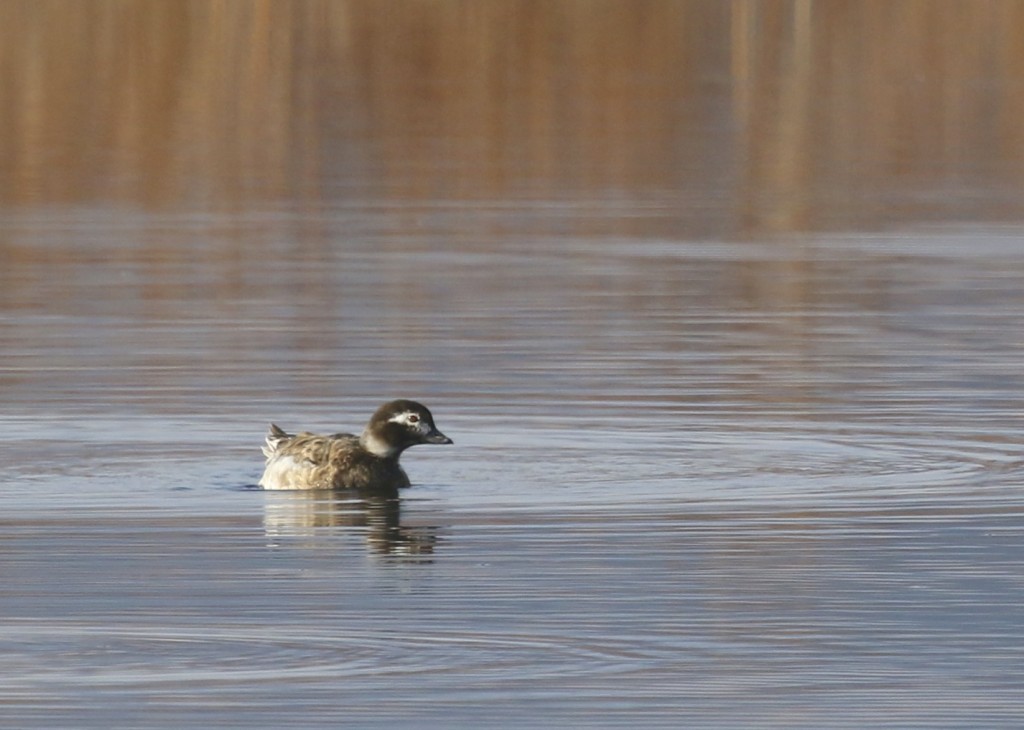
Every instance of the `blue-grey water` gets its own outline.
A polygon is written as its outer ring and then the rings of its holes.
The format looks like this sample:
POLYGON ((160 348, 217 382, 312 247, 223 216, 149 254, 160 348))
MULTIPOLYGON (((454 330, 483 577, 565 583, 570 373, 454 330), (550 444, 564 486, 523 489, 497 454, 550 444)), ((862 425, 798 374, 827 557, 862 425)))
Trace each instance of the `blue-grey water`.
MULTIPOLYGON (((876 723, 928 727, 1014 726, 1024 708, 1024 540, 1020 447, 1024 249, 1005 231, 802 238, 773 244, 552 237, 511 253, 485 242, 466 254, 432 234, 391 238, 379 249, 358 241, 298 257, 266 248, 230 273, 201 255, 223 245, 176 218, 16 220, 28 244, 55 247, 61 263, 43 262, 6 288, 23 302, 5 317, 4 410, 3 614, 0 699, 11 726, 140 727, 156 726, 299 727, 319 724, 477 726, 483 724, 858 727, 876 723), (403 459, 416 484, 395 505, 346 494, 264 493, 253 488, 262 464, 258 447, 267 421, 328 431, 359 427, 378 400, 399 394, 426 400, 455 447, 412 449, 403 459), (181 261, 147 262, 126 257, 134 241, 180 229, 181 261), (242 304, 212 297, 202 279, 238 277, 242 304), (777 286, 766 308, 720 291, 777 286), (58 239, 73 225, 87 240, 66 247, 58 239)), ((341 243, 366 214, 344 209, 318 212, 322 237, 341 243)), ((280 211, 269 219, 235 222, 275 234, 311 213, 280 211)), ((516 211, 471 209, 467 217, 514 216, 516 211)), ((401 211, 385 210, 362 224, 382 226, 401 211)))
POLYGON ((476 4, 244 3, 134 6, 100 1, 0 7, 1 73, 0 206, 0 726, 13 728, 382 727, 1018 728, 1024 715, 1024 222, 1020 146, 1000 112, 1019 109, 1012 38, 1000 35, 1002 54, 957 53, 992 45, 985 34, 1021 19, 999 4, 962 4, 956 18, 934 17, 931 3, 842 6, 705 2, 476 4), (402 457, 414 485, 399 496, 259 491, 262 439, 271 420, 290 430, 358 431, 379 403, 400 396, 424 401, 454 446, 413 448, 402 457), (929 34, 945 27, 948 49, 937 67, 929 34), (868 60, 896 59, 883 74, 868 60))

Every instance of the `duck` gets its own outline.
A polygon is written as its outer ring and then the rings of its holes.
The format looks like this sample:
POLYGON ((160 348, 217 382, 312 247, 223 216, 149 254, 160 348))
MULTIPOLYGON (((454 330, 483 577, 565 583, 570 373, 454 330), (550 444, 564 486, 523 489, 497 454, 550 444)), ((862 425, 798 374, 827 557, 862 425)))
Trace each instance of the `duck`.
POLYGON ((265 490, 358 489, 396 489, 410 486, 410 480, 399 464, 399 457, 409 447, 420 444, 453 444, 452 440, 439 431, 428 408, 414 400, 398 399, 385 403, 377 409, 360 435, 345 433, 322 435, 306 432, 289 434, 272 422, 262 450, 266 458, 266 465, 258 486, 265 490))

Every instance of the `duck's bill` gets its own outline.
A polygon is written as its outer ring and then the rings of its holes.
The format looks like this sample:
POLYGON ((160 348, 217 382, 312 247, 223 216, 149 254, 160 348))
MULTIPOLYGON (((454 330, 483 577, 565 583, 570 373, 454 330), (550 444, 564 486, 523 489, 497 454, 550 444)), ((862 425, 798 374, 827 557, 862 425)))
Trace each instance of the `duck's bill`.
POLYGON ((452 440, 436 429, 424 437, 425 443, 436 444, 453 444, 452 440))

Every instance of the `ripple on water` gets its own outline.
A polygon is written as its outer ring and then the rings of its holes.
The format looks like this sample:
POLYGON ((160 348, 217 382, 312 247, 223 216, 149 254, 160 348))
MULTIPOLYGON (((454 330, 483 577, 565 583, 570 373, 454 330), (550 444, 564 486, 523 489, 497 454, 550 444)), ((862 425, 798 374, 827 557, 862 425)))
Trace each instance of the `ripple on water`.
POLYGON ((383 628, 346 627, 344 636, 331 631, 311 632, 309 626, 281 627, 240 627, 227 625, 211 628, 102 627, 64 622, 35 623, 18 620, 6 629, 2 640, 9 691, 45 686, 49 682, 88 686, 138 686, 201 687, 208 683, 283 682, 321 678, 328 682, 394 676, 456 674, 478 676, 483 672, 493 681, 534 679, 547 675, 560 677, 620 672, 626 664, 634 669, 656 665, 658 652, 634 640, 578 641, 575 636, 497 635, 437 631, 421 636, 383 628), (47 665, 37 661, 42 648, 62 661, 47 665))

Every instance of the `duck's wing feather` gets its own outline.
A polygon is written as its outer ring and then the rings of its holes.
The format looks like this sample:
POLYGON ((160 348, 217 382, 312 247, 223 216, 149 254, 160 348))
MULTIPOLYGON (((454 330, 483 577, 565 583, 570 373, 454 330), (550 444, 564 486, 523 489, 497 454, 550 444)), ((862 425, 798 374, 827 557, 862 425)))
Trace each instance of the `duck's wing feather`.
POLYGON ((269 461, 276 458, 288 458, 297 463, 303 463, 315 466, 323 466, 330 462, 339 450, 349 449, 358 442, 358 438, 353 434, 340 433, 327 436, 305 432, 301 432, 295 435, 289 434, 272 424, 263 451, 269 461))

